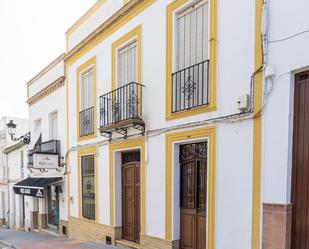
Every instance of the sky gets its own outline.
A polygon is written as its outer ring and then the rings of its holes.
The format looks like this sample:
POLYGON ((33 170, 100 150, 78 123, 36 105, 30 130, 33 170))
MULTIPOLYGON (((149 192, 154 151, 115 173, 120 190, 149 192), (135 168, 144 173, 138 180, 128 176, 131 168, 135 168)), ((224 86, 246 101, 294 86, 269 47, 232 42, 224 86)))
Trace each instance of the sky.
POLYGON ((15 117, 28 118, 27 92, 26 83, 52 61, 65 51, 65 33, 97 0, 0 0, 0 102, 0 117, 6 115, 15 117))

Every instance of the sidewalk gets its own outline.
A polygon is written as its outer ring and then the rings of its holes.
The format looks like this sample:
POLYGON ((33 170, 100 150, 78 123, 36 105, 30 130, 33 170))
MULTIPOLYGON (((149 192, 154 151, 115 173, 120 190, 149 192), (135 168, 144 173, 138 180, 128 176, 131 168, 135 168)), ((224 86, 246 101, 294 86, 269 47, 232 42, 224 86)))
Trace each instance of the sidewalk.
POLYGON ((10 245, 12 245, 17 249, 56 249, 54 248, 61 249, 119 249, 122 247, 111 246, 99 243, 87 242, 77 240, 73 240, 65 238, 34 232, 23 232, 14 230, 10 230, 2 228, 0 228, 0 241, 5 242, 10 245))

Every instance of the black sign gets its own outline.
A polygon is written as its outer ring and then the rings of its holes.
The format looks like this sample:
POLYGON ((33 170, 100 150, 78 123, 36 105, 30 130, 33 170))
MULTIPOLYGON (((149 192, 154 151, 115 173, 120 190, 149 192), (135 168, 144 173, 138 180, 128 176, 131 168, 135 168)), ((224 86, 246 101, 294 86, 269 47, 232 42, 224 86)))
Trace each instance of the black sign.
POLYGON ((29 196, 40 198, 44 198, 44 189, 31 188, 15 186, 13 187, 15 194, 17 194, 29 196))

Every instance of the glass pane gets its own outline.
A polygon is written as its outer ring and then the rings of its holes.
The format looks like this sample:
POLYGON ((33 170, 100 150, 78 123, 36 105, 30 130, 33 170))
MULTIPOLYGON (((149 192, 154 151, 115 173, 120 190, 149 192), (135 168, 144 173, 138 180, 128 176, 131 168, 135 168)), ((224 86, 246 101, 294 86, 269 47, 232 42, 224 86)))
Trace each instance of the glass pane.
POLYGON ((94 171, 94 155, 89 155, 91 156, 85 156, 81 157, 81 161, 82 181, 82 213, 84 218, 93 219, 95 219, 95 192, 94 171))

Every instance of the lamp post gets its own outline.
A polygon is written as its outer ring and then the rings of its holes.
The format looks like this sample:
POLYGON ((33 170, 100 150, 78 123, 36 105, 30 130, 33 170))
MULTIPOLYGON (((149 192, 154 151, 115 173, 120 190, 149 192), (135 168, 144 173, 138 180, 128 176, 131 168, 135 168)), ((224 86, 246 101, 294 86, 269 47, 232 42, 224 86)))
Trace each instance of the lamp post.
POLYGON ((11 122, 7 123, 8 133, 10 136, 12 141, 16 142, 19 141, 25 144, 29 144, 30 142, 30 132, 28 132, 24 135, 23 135, 18 138, 15 137, 16 131, 16 129, 17 125, 12 121, 14 120, 10 120, 10 121, 11 122))

